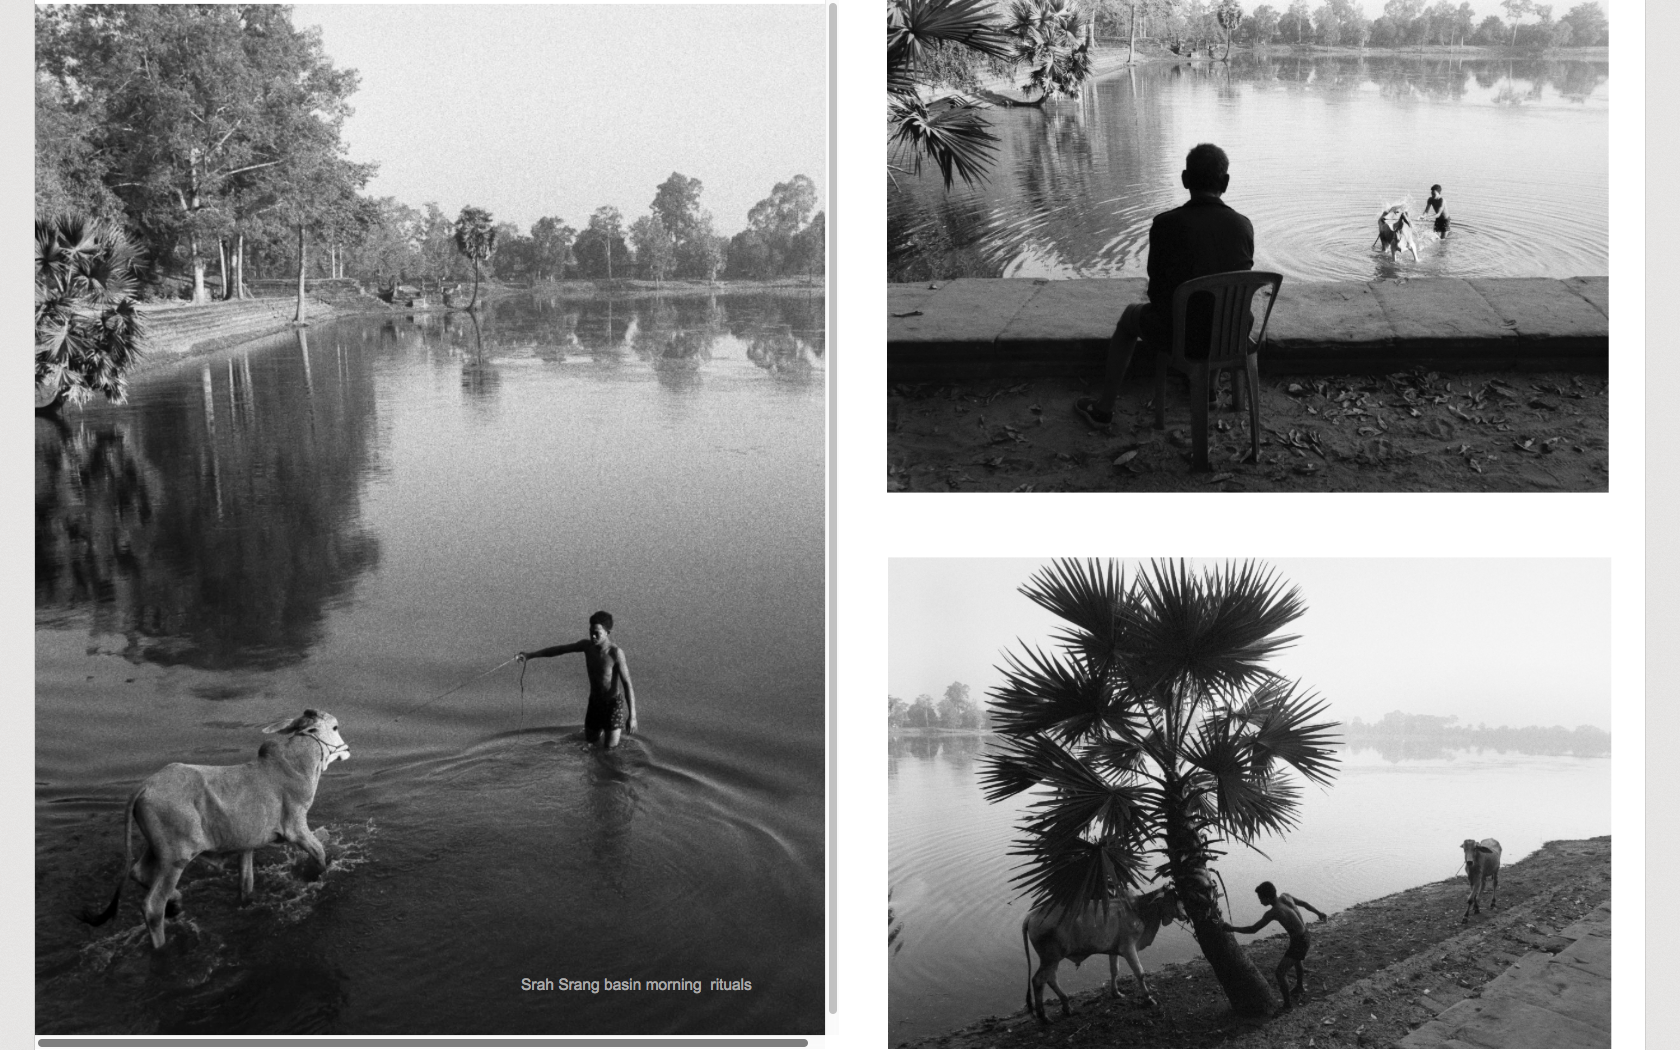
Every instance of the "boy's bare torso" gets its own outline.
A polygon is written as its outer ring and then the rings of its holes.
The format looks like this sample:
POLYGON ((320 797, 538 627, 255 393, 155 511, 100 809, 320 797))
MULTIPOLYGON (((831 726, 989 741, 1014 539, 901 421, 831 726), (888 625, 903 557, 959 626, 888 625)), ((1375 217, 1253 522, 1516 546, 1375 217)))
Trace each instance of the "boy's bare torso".
POLYGON ((590 685, 590 699, 617 699, 622 690, 618 670, 620 648, 614 643, 603 648, 585 642, 583 651, 586 658, 586 667, 590 685))

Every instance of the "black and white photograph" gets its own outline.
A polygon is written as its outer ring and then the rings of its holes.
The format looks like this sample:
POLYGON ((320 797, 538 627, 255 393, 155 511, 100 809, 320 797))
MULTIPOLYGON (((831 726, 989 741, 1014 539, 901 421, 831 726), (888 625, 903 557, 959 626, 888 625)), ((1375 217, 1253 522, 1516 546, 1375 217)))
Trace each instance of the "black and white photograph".
POLYGON ((956 1047, 1432 1047, 1455 1046, 1606 1047, 1611 1046, 1611 561, 1557 558, 1084 559, 894 558, 888 564, 889 1045, 956 1047))
POLYGON ((34 1023, 37 1034, 66 1036, 499 1035, 820 1036, 825 1032, 827 544, 829 12, 822 4, 626 5, 38 5, 34 11, 35 162, 34 1023))
MULTIPOLYGON (((1535 5, 1526 0, 1251 3, 1238 0, 891 0, 887 36, 887 491, 1607 492, 1610 483, 1611 5, 1535 5)), ((1637 339, 1620 344, 1636 366, 1637 339)))

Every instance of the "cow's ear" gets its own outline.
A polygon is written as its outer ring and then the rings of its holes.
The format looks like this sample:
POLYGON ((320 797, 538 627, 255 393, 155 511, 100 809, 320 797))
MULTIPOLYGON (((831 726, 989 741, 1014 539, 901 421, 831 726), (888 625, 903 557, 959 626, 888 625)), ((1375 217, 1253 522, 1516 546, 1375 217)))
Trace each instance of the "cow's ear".
POLYGON ((268 734, 290 731, 297 727, 302 719, 286 718, 275 722, 263 727, 261 733, 268 734))

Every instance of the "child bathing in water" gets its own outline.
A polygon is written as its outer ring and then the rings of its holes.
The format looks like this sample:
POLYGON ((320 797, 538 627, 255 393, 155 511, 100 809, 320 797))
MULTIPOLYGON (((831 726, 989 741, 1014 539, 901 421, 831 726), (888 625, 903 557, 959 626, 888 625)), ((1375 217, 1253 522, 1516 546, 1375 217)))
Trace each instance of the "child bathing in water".
POLYGON ((1450 219, 1445 211, 1441 184, 1433 184, 1430 189, 1430 193, 1421 217, 1426 220, 1430 218, 1432 210, 1434 214, 1434 222, 1433 227, 1438 237, 1444 237, 1448 234, 1450 227, 1450 219))
POLYGON ((629 674, 624 651, 610 640, 613 618, 607 611, 598 611, 589 617, 589 638, 580 641, 515 654, 520 662, 581 651, 585 655, 590 691, 585 720, 585 736, 592 745, 599 740, 608 749, 618 746, 622 732, 637 730, 633 684, 629 674))

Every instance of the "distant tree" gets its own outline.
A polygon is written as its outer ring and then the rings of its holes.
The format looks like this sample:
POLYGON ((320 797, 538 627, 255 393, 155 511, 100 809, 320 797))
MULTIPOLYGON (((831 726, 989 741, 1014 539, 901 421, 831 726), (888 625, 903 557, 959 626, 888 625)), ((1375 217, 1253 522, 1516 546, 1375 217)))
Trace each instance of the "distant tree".
POLYGON ((657 187, 655 196, 650 205, 651 212, 659 216, 675 247, 685 245, 701 234, 702 210, 699 203, 703 187, 701 180, 685 176, 673 170, 669 177, 657 187))
POLYGON ((531 229, 533 272, 538 279, 563 277, 565 265, 570 253, 576 231, 557 217, 544 217, 536 220, 531 229))
POLYGON ((1251 44, 1262 45, 1268 44, 1275 38, 1278 31, 1279 13, 1268 4, 1262 4, 1256 7, 1249 20, 1244 22, 1248 26, 1247 39, 1251 44))
POLYGON ((600 237, 605 257, 605 275, 608 280, 612 280, 612 270, 614 253, 623 247, 623 226, 621 213, 618 208, 611 206, 602 206, 593 213, 589 221, 589 230, 600 237))
POLYGON ((1281 17, 1279 23, 1279 35, 1297 45, 1306 41, 1312 34, 1311 12, 1305 0, 1293 0, 1289 7, 1281 17))
POLYGON ((630 240, 644 274, 652 277, 657 282, 662 282, 674 263, 674 243, 670 233, 658 212, 637 219, 630 227, 630 240))
POLYGON ((1090 26, 1070 0, 1013 0, 1003 24, 1004 31, 1012 40, 1014 62, 1027 70, 1027 81, 1022 86, 1023 92, 1036 92, 1041 101, 1059 95, 1075 99, 1092 71, 1090 53, 1091 37, 1090 26))
POLYGON ((897 697, 889 695, 889 727, 901 727, 905 725, 910 706, 907 702, 897 697))
POLYGON ((141 258, 119 227, 104 220, 61 216, 36 220, 34 283, 35 323, 35 374, 38 408, 55 410, 67 399, 79 404, 96 393, 115 403, 125 398, 127 371, 137 359, 143 344, 143 321, 136 308, 141 258))
POLYGON ((469 205, 463 207, 454 224, 453 238, 456 251, 472 263, 474 280, 472 298, 466 309, 470 311, 475 310, 481 275, 481 265, 496 252, 499 236, 491 214, 486 210, 469 205))
POLYGON ((1517 28, 1522 18, 1534 12, 1535 8, 1533 0, 1500 0, 1500 5, 1508 13, 1511 32, 1510 44, 1515 47, 1516 41, 1517 28))
MULTIPOLYGON (((723 263, 719 239, 714 230, 711 212, 701 211, 693 231, 687 239, 676 243, 674 250, 676 275, 688 277, 703 277, 709 281, 714 280, 723 263)), ((721 244, 728 245, 725 239, 721 244)))
POLYGON ((1559 22, 1570 24, 1572 31, 1569 41, 1576 46, 1598 46, 1608 42, 1608 21, 1598 2, 1578 4, 1570 9, 1559 22))
POLYGON ((912 703, 906 713, 904 723, 905 727, 927 728, 939 725, 939 714, 931 696, 922 693, 912 703))
POLYGON ((984 721, 978 706, 970 697, 969 686, 959 682, 953 682, 946 689, 937 706, 941 725, 947 728, 958 729, 977 729, 982 727, 984 721))
POLYGON ((791 271, 814 277, 825 273, 826 225, 824 212, 818 211, 807 226, 793 236, 787 264, 791 271))
POLYGON ((763 278, 769 276, 772 271, 773 260, 770 248, 761 234, 757 231, 749 228, 738 233, 731 239, 727 253, 729 275, 735 278, 763 278))
POLYGON ((1478 26, 1472 38, 1472 43, 1482 46, 1496 45, 1504 42, 1507 36, 1503 21, 1497 15, 1487 15, 1478 26))

